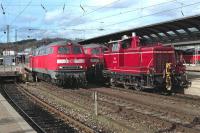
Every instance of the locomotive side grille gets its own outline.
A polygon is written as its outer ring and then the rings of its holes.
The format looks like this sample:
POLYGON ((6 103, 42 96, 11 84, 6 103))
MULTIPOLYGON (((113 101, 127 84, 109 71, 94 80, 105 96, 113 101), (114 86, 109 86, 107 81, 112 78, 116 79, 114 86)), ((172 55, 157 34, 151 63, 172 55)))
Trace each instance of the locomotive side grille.
POLYGON ((155 68, 158 73, 162 73, 165 68, 166 63, 172 62, 171 61, 171 57, 169 53, 158 53, 156 54, 155 55, 155 68))
POLYGON ((65 70, 79 70, 83 68, 80 66, 60 66, 60 69, 65 70))

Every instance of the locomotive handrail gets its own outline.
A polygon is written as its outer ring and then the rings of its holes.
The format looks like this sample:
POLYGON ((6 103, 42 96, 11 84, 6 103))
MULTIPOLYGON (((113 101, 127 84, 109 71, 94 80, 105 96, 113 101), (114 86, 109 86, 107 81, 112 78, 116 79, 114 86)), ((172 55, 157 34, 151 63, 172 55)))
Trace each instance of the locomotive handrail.
POLYGON ((150 65, 153 59, 154 58, 152 58, 149 63, 148 65, 148 69, 150 65))

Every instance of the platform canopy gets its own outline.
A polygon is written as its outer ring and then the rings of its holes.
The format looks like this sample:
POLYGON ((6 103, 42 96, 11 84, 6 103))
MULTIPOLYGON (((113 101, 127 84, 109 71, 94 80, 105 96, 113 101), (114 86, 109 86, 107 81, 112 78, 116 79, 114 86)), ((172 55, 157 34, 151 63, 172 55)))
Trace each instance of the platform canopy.
POLYGON ((134 32, 143 39, 146 40, 147 43, 160 42, 167 45, 167 44, 180 45, 196 44, 200 44, 200 15, 196 15, 194 16, 186 17, 179 19, 177 19, 170 21, 163 22, 136 28, 131 29, 117 32, 105 35, 92 38, 84 40, 79 42, 80 44, 99 43, 105 43, 110 41, 111 40, 116 40, 121 39, 122 36, 125 35, 131 36, 133 32, 134 32))

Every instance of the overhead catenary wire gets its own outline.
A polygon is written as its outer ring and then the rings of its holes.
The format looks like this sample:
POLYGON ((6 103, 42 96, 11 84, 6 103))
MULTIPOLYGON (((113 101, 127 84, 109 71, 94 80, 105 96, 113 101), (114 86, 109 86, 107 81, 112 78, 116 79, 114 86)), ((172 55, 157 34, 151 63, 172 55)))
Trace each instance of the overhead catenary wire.
MULTIPOLYGON (((6 4, 4 5, 7 7, 14 7, 18 6, 16 7, 26 6, 26 4, 8 4, 10 5, 6 4)), ((63 6, 63 2, 62 4, 58 4, 54 3, 56 4, 47 4, 46 6, 50 7, 54 7, 57 6, 55 7, 63 6)), ((96 5, 90 5, 82 4, 82 6, 90 8, 96 8, 97 6, 97 8, 100 6, 96 5)), ((66 7, 80 8, 80 5, 75 5, 70 4, 66 5, 66 7)), ((42 5, 40 4, 31 4, 30 7, 39 7, 42 5)), ((108 8, 120 8, 118 7, 105 7, 108 8)))
MULTIPOLYGON (((181 4, 182 7, 184 4, 185 3, 180 2, 177 0, 175 1, 180 4, 181 4)), ((184 15, 182 8, 181 7, 181 13, 183 17, 184 15)))
MULTIPOLYGON (((180 5, 182 6, 177 8, 165 10, 159 12, 155 12, 151 14, 146 15, 134 18, 129 19, 124 21, 113 23, 115 24, 111 24, 107 23, 109 24, 103 26, 103 27, 101 28, 110 26, 114 25, 118 25, 116 24, 120 23, 118 24, 122 23, 126 23, 126 21, 131 22, 129 21, 134 21, 136 18, 136 20, 138 19, 147 17, 153 15, 166 12, 179 9, 181 9, 182 15, 183 17, 184 15, 182 9, 187 6, 183 5, 180 5)), ((70 28, 72 29, 64 29, 67 30, 91 30, 93 29, 82 28, 84 29, 74 29, 70 28)), ((128 11, 122 12, 119 14, 115 14, 115 16, 121 15, 121 14, 125 14, 126 12, 129 13, 127 12, 132 11, 130 10, 128 11)), ((96 20, 106 19, 106 17, 109 18, 109 16, 105 16, 105 17, 93 19, 96 20)), ((175 1, 177 0, 173 0, 166 2, 162 2, 164 3, 173 2, 171 1, 175 1)), ((95 28, 92 30, 98 30, 98 28, 95 28)), ((143 7, 141 7, 143 8, 141 9, 148 8, 148 7, 143 7)), ((6 9, 6 13, 7 15, 9 10, 7 11, 6 9)), ((140 10, 141 8, 137 8, 137 10, 140 10)), ((154 7, 153 6, 152 4, 151 6, 148 6, 150 7, 154 7)), ((157 4, 155 5, 160 5, 161 3, 157 4)), ((31 3, 29 6, 28 4, 28 7, 32 5, 31 3)), ((92 21, 94 20, 90 20, 89 23, 92 21)), ((66 8, 67 10, 67 6, 66 4, 66 8)), ((5 7, 4 3, 3 6, 5 7)), ((65 3, 63 6, 64 8, 65 3)), ((85 16, 87 14, 86 12, 85 16)), ((24 11, 21 13, 22 14, 24 11)), ((19 13, 18 15, 20 16, 19 13)), ((134 10, 136 10, 135 8, 134 10)), ((180 10, 179 11, 180 14, 180 10)), ((83 15, 82 17, 84 17, 83 15)))
MULTIPOLYGON (((152 5, 143 7, 142 8, 138 8, 131 10, 126 11, 114 14, 99 18, 93 19, 91 19, 89 23, 95 22, 96 21, 105 19, 109 19, 113 17, 119 16, 124 14, 137 11, 142 9, 143 10, 144 9, 153 7, 165 4, 175 2, 178 0, 172 0, 170 1, 164 2, 152 5)), ((84 23, 80 24, 77 25, 76 23, 76 25, 72 25, 72 26, 76 26, 86 24, 84 23)))
POLYGON ((152 5, 143 7, 142 8, 138 8, 131 10, 126 11, 111 15, 106 16, 101 18, 98 18, 91 21, 94 21, 100 20, 113 17, 121 15, 132 12, 145 9, 148 8, 149 8, 161 5, 174 2, 175 1, 177 0, 172 0, 170 1, 164 2, 152 5))
MULTIPOLYGON (((56 28, 40 28, 30 27, 26 28, 22 27, 20 28, 19 26, 18 30, 24 31, 28 30, 29 31, 40 31, 55 30, 64 30, 62 31, 67 30, 75 30, 79 31, 86 30, 99 30, 99 28, 62 28, 64 27, 56 28)), ((112 28, 107 29, 110 30, 115 30, 119 28, 114 29, 112 28)))
POLYGON ((200 4, 200 2, 196 2, 191 4, 186 4, 182 6, 175 8, 173 8, 161 11, 146 15, 134 18, 133 18, 123 21, 115 23, 114 23, 107 25, 103 26, 106 27, 116 25, 129 22, 132 21, 146 17, 147 17, 158 14, 167 12, 179 9, 183 9, 182 8, 191 6, 195 5, 200 4))
POLYGON ((16 14, 18 15, 12 20, 10 25, 11 25, 15 22, 17 18, 19 18, 20 15, 31 5, 32 1, 33 0, 30 0, 27 4, 19 13, 20 14, 16 14))
POLYGON ((83 15, 77 17, 71 20, 69 23, 80 18, 81 18, 85 16, 93 13, 106 7, 113 4, 114 3, 119 2, 121 0, 116 0, 110 3, 100 7, 96 9, 86 13, 83 15))
MULTIPOLYGON (((10 23, 11 24, 6 24, 6 26, 12 27, 9 25, 12 25, 24 12, 31 4, 32 2, 32 0, 30 0, 26 5, 14 18, 10 23)), ((4 35, 6 33, 4 30, 4 35)), ((5 14, 4 16, 6 16, 5 14)), ((4 8, 3 7, 3 9, 4 9, 4 8)), ((8 33, 7 32, 7 34, 8 34, 8 33)))
MULTIPOLYGON (((138 19, 143 18, 154 15, 167 12, 175 10, 185 8, 183 7, 188 7, 194 5, 200 4, 200 2, 195 2, 197 3, 187 4, 186 5, 175 8, 165 10, 158 12, 157 12, 150 14, 135 18, 130 19, 125 21, 117 22, 119 23, 115 23, 108 25, 103 26, 105 27, 111 26, 115 25, 128 22, 131 21, 137 20, 138 19)), ((84 30, 98 30, 98 28, 90 29, 85 28, 81 29, 66 28, 62 29, 64 28, 59 28, 55 29, 57 28, 51 29, 48 28, 48 30, 57 30, 61 29, 66 30, 81 30, 79 31, 84 30)), ((108 29, 111 30, 116 30, 114 29, 108 29)))

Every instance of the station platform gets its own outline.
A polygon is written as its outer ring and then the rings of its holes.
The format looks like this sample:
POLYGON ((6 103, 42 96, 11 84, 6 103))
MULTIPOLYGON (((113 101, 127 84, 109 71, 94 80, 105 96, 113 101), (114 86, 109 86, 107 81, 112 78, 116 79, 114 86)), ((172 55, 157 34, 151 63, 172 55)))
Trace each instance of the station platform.
POLYGON ((21 117, 14 109, 6 100, 0 93, 0 133, 36 133, 36 131, 21 117))
POLYGON ((0 82, 8 82, 13 81, 11 82, 15 81, 13 82, 17 81, 22 73, 22 68, 24 67, 20 66, 8 66, 0 65, 0 82))
POLYGON ((195 65, 197 66, 193 65, 187 65, 186 68, 187 71, 195 71, 193 72, 197 71, 195 72, 200 72, 200 65, 195 65))

